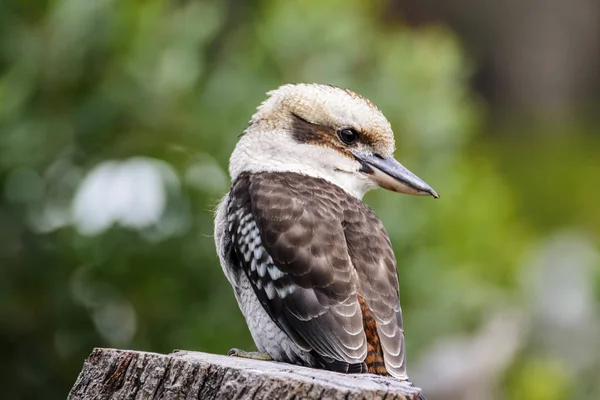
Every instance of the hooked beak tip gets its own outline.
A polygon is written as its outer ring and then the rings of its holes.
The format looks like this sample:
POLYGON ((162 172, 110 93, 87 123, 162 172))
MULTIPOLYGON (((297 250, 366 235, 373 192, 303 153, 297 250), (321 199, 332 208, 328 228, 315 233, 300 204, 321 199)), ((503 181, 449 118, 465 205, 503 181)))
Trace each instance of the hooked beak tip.
POLYGON ((422 181, 423 185, 420 187, 414 189, 419 193, 414 193, 420 195, 425 196, 429 195, 436 199, 440 197, 436 191, 428 185, 423 182, 422 181))

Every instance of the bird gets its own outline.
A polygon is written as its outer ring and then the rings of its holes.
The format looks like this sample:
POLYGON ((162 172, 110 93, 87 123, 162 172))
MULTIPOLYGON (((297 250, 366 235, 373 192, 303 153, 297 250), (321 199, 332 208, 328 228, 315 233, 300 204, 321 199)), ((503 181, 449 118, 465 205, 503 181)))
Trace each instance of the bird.
POLYGON ((222 269, 231 286, 258 351, 253 353, 233 348, 230 355, 283 362, 345 373, 372 373, 409 381, 406 369, 406 353, 396 260, 387 231, 375 212, 361 200, 365 193, 378 187, 400 193, 440 197, 433 189, 394 158, 395 140, 390 123, 374 103, 353 91, 329 84, 287 84, 269 92, 238 139, 229 161, 231 188, 218 205, 215 214, 215 242, 222 269))

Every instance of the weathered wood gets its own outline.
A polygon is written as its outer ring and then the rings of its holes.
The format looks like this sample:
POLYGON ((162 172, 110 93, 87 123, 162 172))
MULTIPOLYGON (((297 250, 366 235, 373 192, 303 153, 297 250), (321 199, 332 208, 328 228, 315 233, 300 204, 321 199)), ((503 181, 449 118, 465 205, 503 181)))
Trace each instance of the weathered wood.
POLYGON ((86 361, 80 374, 69 395, 68 400, 115 399, 301 399, 399 399, 410 400, 418 398, 419 389, 394 379, 368 374, 357 375, 342 374, 281 363, 261 361, 196 352, 178 351, 168 355, 136 351, 107 349, 94 349, 86 361))

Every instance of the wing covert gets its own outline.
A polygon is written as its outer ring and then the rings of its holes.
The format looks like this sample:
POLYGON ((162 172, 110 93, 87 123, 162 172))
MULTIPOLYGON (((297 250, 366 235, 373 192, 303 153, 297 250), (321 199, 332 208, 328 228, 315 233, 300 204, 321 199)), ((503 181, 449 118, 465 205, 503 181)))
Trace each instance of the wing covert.
POLYGON ((298 175, 292 174, 287 178, 281 174, 264 174, 240 176, 233 187, 228 208, 228 230, 232 237, 232 246, 240 267, 248 277, 261 303, 269 315, 288 335, 303 350, 315 353, 318 359, 331 368, 346 372, 363 372, 367 348, 356 284, 357 276, 348 252, 343 224, 343 215, 340 210, 330 207, 332 193, 318 180, 286 181, 298 175))
POLYGON ((400 379, 407 379, 405 357, 405 343, 402 316, 399 299, 398 278, 396 267, 396 261, 388 235, 382 223, 372 210, 362 204, 358 204, 345 210, 345 217, 346 225, 345 234, 352 262, 358 274, 359 292, 366 302, 372 315, 376 322, 378 335, 382 350, 386 369, 389 374, 400 379))

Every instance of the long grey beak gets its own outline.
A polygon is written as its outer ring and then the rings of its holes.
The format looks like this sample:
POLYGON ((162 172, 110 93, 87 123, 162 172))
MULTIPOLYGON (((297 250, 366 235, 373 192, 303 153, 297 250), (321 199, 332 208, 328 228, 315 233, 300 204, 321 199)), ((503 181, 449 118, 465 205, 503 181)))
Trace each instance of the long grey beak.
POLYGON ((372 180, 380 186, 386 189, 397 192, 415 195, 429 195, 439 199, 439 195, 426 183, 402 165, 392 157, 385 158, 375 155, 354 154, 355 158, 362 164, 361 172, 370 176, 372 180))

